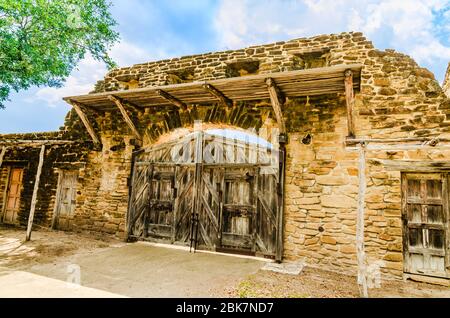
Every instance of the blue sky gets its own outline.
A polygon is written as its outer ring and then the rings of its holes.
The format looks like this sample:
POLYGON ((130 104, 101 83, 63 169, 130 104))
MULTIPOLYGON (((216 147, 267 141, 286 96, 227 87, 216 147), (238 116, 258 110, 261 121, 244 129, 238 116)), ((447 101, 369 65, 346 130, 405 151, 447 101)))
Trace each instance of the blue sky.
MULTIPOLYGON (((450 0, 163 0, 113 0, 112 14, 119 23, 117 29, 121 35, 121 42, 112 49, 111 54, 120 66, 184 55, 235 48, 307 36, 348 31, 362 31, 380 49, 391 48, 410 55, 421 65, 431 70, 442 84, 447 65, 450 60, 450 0)), ((50 131, 60 127, 69 108, 61 99, 65 96, 88 93, 92 89, 95 82, 104 76, 106 69, 102 64, 87 56, 67 80, 65 86, 59 89, 43 87, 34 88, 11 95, 11 101, 6 104, 6 110, 0 110, 0 133, 50 131)))

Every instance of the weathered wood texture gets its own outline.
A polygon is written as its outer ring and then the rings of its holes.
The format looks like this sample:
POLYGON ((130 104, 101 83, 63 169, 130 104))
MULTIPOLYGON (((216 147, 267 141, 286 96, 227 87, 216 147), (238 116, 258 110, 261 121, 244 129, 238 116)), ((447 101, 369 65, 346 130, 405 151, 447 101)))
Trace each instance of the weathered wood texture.
POLYGON ((358 200, 357 222, 356 227, 356 244, 358 267, 358 283, 360 287, 360 293, 361 297, 368 298, 367 273, 365 251, 364 245, 365 217, 365 197, 367 185, 366 176, 366 157, 365 144, 361 144, 359 154, 359 168, 358 177, 359 181, 358 200))
POLYGON ((119 110, 122 115, 123 118, 126 123, 137 139, 142 140, 142 137, 131 119, 128 114, 121 100, 114 96, 112 95, 108 98, 111 100, 115 103, 119 110))
POLYGON ((26 241, 29 241, 31 239, 31 235, 35 211, 40 180, 42 169, 44 161, 45 149, 45 145, 42 145, 40 150, 38 168, 36 174, 33 193, 31 203, 30 213, 29 213, 27 229, 26 236, 26 241))
POLYGON ((205 89, 204 85, 209 84, 230 100, 234 101, 257 100, 270 98, 266 80, 269 77, 275 80, 278 87, 286 97, 310 96, 344 92, 344 71, 350 68, 353 72, 354 78, 353 84, 354 88, 359 88, 360 73, 362 66, 358 64, 350 64, 304 70, 255 75, 213 80, 206 82, 196 82, 126 90, 122 91, 109 92, 68 97, 64 100, 78 102, 100 110, 111 110, 115 108, 113 104, 107 97, 112 94, 129 101, 140 107, 146 107, 174 105, 184 109, 186 104, 207 103, 213 103, 217 101, 217 96, 205 89))
POLYGON ((99 144, 100 142, 99 138, 98 138, 96 133, 89 120, 78 103, 73 101, 69 101, 69 102, 73 107, 83 123, 92 139, 94 143, 99 144))
POLYGON ((355 137, 354 113, 354 96, 353 75, 354 77, 352 70, 346 70, 345 73, 345 91, 347 110, 348 137, 355 137))
POLYGON ((282 104, 280 100, 279 91, 275 82, 272 78, 268 78, 266 81, 268 88, 271 102, 275 115, 278 125, 280 134, 285 134, 286 132, 285 122, 283 117, 282 108, 282 104))
POLYGON ((449 246, 449 215, 448 188, 448 173, 442 173, 429 174, 425 173, 406 173, 402 175, 402 214, 404 227, 403 229, 404 237, 403 241, 404 265, 404 270, 408 273, 450 278, 450 266, 448 254, 449 246))
POLYGON ((277 246, 277 226, 279 218, 278 164, 274 167, 268 165, 268 161, 275 159, 270 155, 262 156, 263 149, 252 149, 257 148, 244 143, 212 136, 201 132, 197 132, 178 141, 155 147, 136 157, 129 214, 130 236, 181 244, 189 244, 191 239, 195 239, 195 245, 207 249, 216 249, 223 248, 233 251, 246 251, 253 254, 258 253, 274 257, 277 246), (186 156, 179 151, 179 144, 192 146, 194 150, 186 156), (167 154, 173 154, 174 150, 186 160, 182 161, 167 154))

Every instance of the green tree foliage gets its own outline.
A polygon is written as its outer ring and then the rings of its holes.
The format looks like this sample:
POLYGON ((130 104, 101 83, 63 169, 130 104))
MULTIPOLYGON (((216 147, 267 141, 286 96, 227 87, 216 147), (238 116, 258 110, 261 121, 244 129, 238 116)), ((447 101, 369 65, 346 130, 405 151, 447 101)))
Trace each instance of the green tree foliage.
POLYGON ((112 29, 117 24, 109 12, 111 4, 106 0, 0 0, 0 108, 4 108, 4 104, 12 90, 18 91, 34 85, 39 86, 43 85, 55 87, 60 86, 82 58, 89 53, 97 60, 104 61, 110 69, 116 66, 107 53, 112 46, 119 38, 118 33, 112 29))

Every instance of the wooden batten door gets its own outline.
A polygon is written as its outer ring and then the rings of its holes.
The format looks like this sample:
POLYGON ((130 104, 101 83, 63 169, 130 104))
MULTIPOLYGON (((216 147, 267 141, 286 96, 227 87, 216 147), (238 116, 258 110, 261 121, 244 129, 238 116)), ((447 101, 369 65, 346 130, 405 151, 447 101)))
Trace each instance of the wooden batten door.
POLYGON ((23 168, 11 168, 9 173, 6 198, 6 203, 5 207, 4 212, 3 222, 9 224, 16 224, 18 220, 17 219, 20 207, 20 200, 21 192, 23 177, 23 172, 24 172, 23 168))
POLYGON ((61 170, 60 172, 58 188, 57 193, 55 213, 54 219, 53 228, 61 230, 71 230, 76 206, 76 190, 78 175, 76 171, 65 170, 61 170))
POLYGON ((407 273, 423 275, 446 278, 450 278, 449 247, 449 205, 448 180, 449 178, 447 173, 429 173, 425 174, 402 174, 402 193, 403 191, 402 203, 404 242, 404 268, 407 273))

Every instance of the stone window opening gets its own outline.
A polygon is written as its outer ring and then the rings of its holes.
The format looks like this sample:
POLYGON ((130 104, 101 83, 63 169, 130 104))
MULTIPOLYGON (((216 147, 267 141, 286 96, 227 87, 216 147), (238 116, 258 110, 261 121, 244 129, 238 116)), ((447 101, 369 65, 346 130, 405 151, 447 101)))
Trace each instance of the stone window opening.
POLYGON ((294 70, 302 70, 316 68, 325 67, 329 66, 329 50, 323 50, 319 51, 314 51, 310 52, 298 53, 293 54, 293 61, 294 67, 293 65, 294 70))
POLYGON ((122 90, 126 90, 135 89, 139 88, 139 77, 134 75, 120 75, 122 76, 117 76, 116 79, 119 85, 119 88, 122 90))
POLYGON ((174 71, 167 72, 166 80, 166 84, 174 84, 189 83, 194 81, 195 75, 195 68, 191 67, 193 68, 186 68, 174 71))
POLYGON ((259 73, 260 63, 259 61, 242 61, 238 62, 228 63, 226 67, 226 77, 228 78, 235 77, 239 77, 249 75, 254 75, 259 73))

